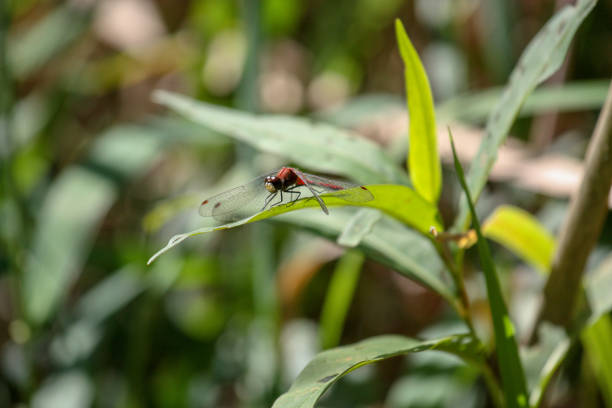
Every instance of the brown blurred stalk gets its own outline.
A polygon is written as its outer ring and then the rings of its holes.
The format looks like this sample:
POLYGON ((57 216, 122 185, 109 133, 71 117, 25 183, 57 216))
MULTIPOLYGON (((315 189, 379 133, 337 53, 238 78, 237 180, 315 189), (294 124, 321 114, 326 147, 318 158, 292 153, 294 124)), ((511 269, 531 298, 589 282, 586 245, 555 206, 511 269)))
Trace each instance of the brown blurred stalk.
POLYGON ((573 317, 577 296, 581 289, 581 281, 587 259, 601 232, 608 209, 608 196, 612 183, 612 86, 610 86, 606 100, 601 112, 587 151, 585 172, 578 192, 571 199, 569 211, 560 234, 558 246, 554 257, 551 271, 544 292, 544 302, 538 322, 545 320, 561 326, 569 327, 573 317))

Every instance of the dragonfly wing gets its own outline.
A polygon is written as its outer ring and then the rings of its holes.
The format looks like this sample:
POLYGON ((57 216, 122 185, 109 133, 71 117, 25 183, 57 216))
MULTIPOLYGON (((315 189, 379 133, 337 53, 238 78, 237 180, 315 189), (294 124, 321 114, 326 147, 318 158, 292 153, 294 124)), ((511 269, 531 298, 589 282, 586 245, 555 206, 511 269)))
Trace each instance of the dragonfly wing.
POLYGON ((264 180, 266 176, 261 176, 243 185, 231 189, 203 201, 199 210, 200 215, 204 217, 211 217, 220 222, 231 222, 240 220, 251 216, 262 210, 266 200, 271 194, 265 189, 264 180))

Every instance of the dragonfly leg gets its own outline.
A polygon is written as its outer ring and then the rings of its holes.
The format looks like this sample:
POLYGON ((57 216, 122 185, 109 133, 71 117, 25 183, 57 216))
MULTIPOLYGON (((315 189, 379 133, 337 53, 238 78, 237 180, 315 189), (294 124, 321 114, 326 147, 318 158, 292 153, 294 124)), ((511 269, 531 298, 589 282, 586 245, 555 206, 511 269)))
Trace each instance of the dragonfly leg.
POLYGON ((271 205, 270 208, 278 206, 282 204, 283 200, 283 190, 279 190, 280 194, 280 197, 279 201, 271 205))
POLYGON ((293 205, 299 200, 302 193, 301 191, 294 191, 297 187, 301 187, 299 186, 294 186, 290 188, 285 191, 293 196, 292 197, 291 202, 287 204, 287 206, 291 206, 293 205), (297 196, 294 195, 298 194, 297 195, 297 196))
MULTIPOLYGON (((276 192, 274 193, 270 193, 266 199, 264 205, 260 211, 264 211, 268 206, 273 199, 277 194, 276 192)), ((281 193, 281 201, 282 199, 282 191, 281 193)))

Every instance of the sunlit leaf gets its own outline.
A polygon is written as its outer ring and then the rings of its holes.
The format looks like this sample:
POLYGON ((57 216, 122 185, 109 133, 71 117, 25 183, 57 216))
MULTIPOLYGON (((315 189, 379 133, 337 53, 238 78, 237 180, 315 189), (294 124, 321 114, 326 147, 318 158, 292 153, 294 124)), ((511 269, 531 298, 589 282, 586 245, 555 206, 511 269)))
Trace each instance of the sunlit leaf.
MULTIPOLYGON (((374 185, 366 187, 373 196, 372 200, 364 202, 353 202, 342 199, 347 190, 321 195, 322 199, 328 207, 341 206, 358 206, 374 208, 380 210, 426 235, 432 226, 438 229, 442 229, 437 209, 422 198, 408 187, 396 185, 374 185)), ((253 222, 262 220, 288 212, 306 208, 320 207, 316 200, 308 198, 296 202, 270 208, 251 217, 218 226, 205 227, 194 231, 172 237, 166 246, 151 257, 149 264, 160 255, 191 236, 214 231, 236 227, 253 222)), ((364 187, 355 187, 359 189, 364 187)))
POLYGON ((409 127, 409 149, 408 164, 411 179, 416 190, 431 203, 437 203, 441 187, 441 168, 437 145, 435 123, 434 106, 428 79, 419 57, 409 39, 400 20, 397 18, 395 26, 397 39, 401 56, 404 61, 407 102, 410 120, 409 127))
MULTIPOLYGON (((477 200, 487 180, 490 171, 497 157, 497 150, 505 140, 512 124, 525 100, 535 87, 555 72, 560 66, 563 61, 570 43, 578 27, 596 4, 596 0, 579 0, 576 5, 568 5, 553 16, 530 43, 523 53, 511 75, 509 82, 501 98, 491 113, 487 122, 486 135, 481 144, 477 155, 472 162, 467 178, 468 188, 474 199, 477 200)), ((469 222, 469 210, 467 200, 464 192, 460 204, 459 213, 455 223, 455 228, 464 229, 469 222)))
POLYGON ((430 341, 420 341, 406 337, 390 335, 374 337, 352 345, 332 349, 318 354, 299 375, 289 390, 275 401, 273 408, 306 408, 313 407, 327 389, 342 377, 352 371, 362 366, 400 355, 405 354, 430 350, 438 350, 457 355, 469 361, 478 362, 483 358, 483 349, 481 344, 467 333, 430 341))
POLYGON ((253 146, 259 150, 283 156, 299 166, 323 172, 338 174, 365 184, 378 183, 387 183, 410 184, 407 174, 399 169, 382 149, 372 142, 344 130, 322 123, 316 123, 303 118, 275 115, 262 115, 258 116, 243 112, 200 102, 184 96, 163 91, 158 91, 154 95, 155 100, 199 124, 253 146))
POLYGON ((473 226, 478 236, 477 247, 484 274, 493 323, 497 356, 501 373, 503 389, 508 407, 526 407, 528 403, 527 398, 527 390, 525 377, 518 351, 514 326, 509 316, 497 274, 489 247, 481 231, 480 224, 478 220, 464 176, 463 171, 456 152, 453 140, 449 130, 455 168, 460 183, 466 195, 468 206, 472 219, 473 226))
POLYGON ((506 247, 512 251, 518 256, 535 267, 542 273, 547 273, 550 267, 555 246, 555 242, 554 238, 532 215, 525 211, 516 207, 508 205, 504 205, 497 208, 493 214, 489 216, 483 224, 482 232, 486 237, 495 241, 506 247))

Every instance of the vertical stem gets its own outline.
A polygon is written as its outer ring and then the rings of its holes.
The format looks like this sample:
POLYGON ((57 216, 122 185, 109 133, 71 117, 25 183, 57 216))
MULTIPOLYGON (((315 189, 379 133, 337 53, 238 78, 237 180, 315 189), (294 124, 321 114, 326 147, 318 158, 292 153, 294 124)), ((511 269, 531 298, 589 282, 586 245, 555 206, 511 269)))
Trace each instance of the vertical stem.
POLYGON ((608 198, 612 181, 612 82, 605 103, 601 112, 587 151, 585 172, 578 192, 572 197, 569 210, 560 234, 559 243, 553 261, 552 267, 544 291, 544 302, 538 322, 544 320, 567 327, 572 323, 577 296, 582 289, 581 281, 587 259, 601 232, 608 207, 608 198))

